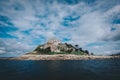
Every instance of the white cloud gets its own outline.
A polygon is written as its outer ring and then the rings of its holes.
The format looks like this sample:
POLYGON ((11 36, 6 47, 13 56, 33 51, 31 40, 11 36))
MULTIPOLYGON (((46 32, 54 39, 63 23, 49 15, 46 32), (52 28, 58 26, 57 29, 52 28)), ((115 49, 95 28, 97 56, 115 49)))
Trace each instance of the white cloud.
POLYGON ((19 40, 15 39, 4 39, 6 40, 0 39, 1 46, 2 45, 4 46, 0 48, 1 52, 0 50, 1 54, 3 52, 9 54, 10 53, 15 54, 13 53, 17 54, 15 53, 21 53, 22 54, 27 52, 30 51, 34 50, 35 46, 33 45, 28 45, 27 41, 22 41, 20 42, 19 40))
MULTIPOLYGON (((35 39, 41 39, 43 40, 39 43, 44 42, 46 41, 39 36, 44 36, 46 40, 47 39, 52 37, 56 37, 61 40, 64 38, 68 38, 72 39, 68 42, 74 44, 78 44, 82 47, 89 49, 92 53, 92 51, 96 53, 99 52, 102 54, 102 52, 107 51, 109 51, 110 47, 105 48, 105 47, 111 45, 102 46, 101 50, 100 48, 99 50, 100 45, 95 45, 93 51, 92 47, 88 48, 86 45, 91 43, 98 42, 105 40, 109 40, 119 35, 117 34, 120 33, 119 27, 116 31, 112 32, 110 31, 111 27, 110 21, 111 19, 110 17, 116 15, 114 16, 118 15, 120 7, 119 5, 114 5, 118 3, 114 3, 113 5, 111 1, 111 3, 109 2, 107 5, 106 1, 96 1, 92 6, 84 2, 80 2, 76 4, 72 5, 61 3, 56 2, 58 1, 53 1, 53 3, 36 0, 34 1, 23 0, 23 1, 10 0, 8 3, 4 2, 1 3, 1 7, 2 11, 1 10, 0 15, 7 16, 12 21, 10 22, 14 24, 14 27, 18 28, 18 31, 8 32, 9 34, 17 37, 19 39, 7 39, 5 40, 1 39, 7 49, 11 50, 15 49, 13 50, 19 51, 16 53, 22 53, 22 49, 23 50, 26 50, 24 52, 31 50, 35 45, 37 46, 36 42, 32 41, 35 39), (69 21, 67 22, 73 25, 72 27, 63 25, 62 22, 64 22, 64 18, 68 16, 72 16, 72 18, 74 18, 78 16, 80 16, 80 18, 74 21, 67 20, 69 21), (101 8, 99 7, 104 7, 105 5, 108 6, 108 4, 111 4, 111 6, 104 10, 101 8), (30 33, 28 34, 22 33, 24 32, 22 31, 27 31, 30 33), (95 48, 99 49, 95 51, 95 48), (17 11, 16 9, 17 7, 17 11)), ((118 25, 113 25, 116 26, 120 26, 118 25)))
POLYGON ((2 53, 6 53, 6 51, 2 50, 0 50, 0 55, 2 53))
POLYGON ((104 15, 110 18, 113 18, 116 14, 120 14, 120 5, 117 5, 115 6, 107 11, 106 11, 104 15))
POLYGON ((0 47, 0 54, 6 53, 5 48, 4 47, 0 47))

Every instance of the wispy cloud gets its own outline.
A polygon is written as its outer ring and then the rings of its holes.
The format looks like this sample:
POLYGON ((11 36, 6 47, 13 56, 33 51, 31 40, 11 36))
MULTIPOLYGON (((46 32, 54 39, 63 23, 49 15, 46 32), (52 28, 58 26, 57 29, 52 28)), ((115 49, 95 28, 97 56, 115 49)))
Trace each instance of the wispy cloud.
POLYGON ((120 42, 120 5, 120 1, 118 0, 114 1, 102 0, 103 1, 95 0, 44 0, 24 0, 20 1, 16 0, 2 0, 4 1, 0 1, 0 40, 0 47, 5 48, 4 51, 0 51, 2 54, 5 50, 6 53, 22 53, 26 52, 31 51, 39 44, 45 43, 49 38, 55 37, 59 39, 63 42, 66 42, 74 44, 78 44, 85 49, 87 49, 91 52, 95 52, 97 54, 109 54, 118 52, 120 50, 119 46, 120 42))

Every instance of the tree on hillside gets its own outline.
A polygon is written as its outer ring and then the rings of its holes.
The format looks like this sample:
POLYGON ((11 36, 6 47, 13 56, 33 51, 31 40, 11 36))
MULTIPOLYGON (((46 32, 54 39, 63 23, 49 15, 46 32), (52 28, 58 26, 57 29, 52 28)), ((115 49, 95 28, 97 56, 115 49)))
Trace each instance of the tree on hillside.
POLYGON ((47 47, 44 51, 47 53, 51 52, 51 48, 49 47, 47 47))
POLYGON ((81 48, 79 48, 79 52, 80 51, 84 53, 85 51, 81 48))
POLYGON ((83 48, 79 48, 80 52, 82 49, 83 48))
POLYGON ((75 47, 75 51, 78 52, 79 50, 79 45, 76 44, 75 47))
POLYGON ((74 50, 72 49, 68 50, 65 52, 70 53, 74 50))
POLYGON ((80 46, 76 44, 75 47, 78 48, 80 46))
POLYGON ((94 53, 91 53, 91 55, 94 55, 94 53))
POLYGON ((89 53, 86 49, 85 52, 88 56, 89 54, 89 53))

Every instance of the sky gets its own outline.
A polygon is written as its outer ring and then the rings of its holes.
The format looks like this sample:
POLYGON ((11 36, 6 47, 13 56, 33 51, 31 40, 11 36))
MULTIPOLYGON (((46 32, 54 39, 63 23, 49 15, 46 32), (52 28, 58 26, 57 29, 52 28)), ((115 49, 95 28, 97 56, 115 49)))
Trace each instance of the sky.
POLYGON ((77 44, 84 49, 86 49, 90 52, 92 52, 96 55, 108 55, 118 53, 120 52, 120 0, 0 0, 0 55, 7 55, 12 56, 24 54, 24 53, 32 51, 40 44, 44 44, 48 40, 52 38, 56 38, 60 40, 62 43, 66 42, 74 45, 77 44))

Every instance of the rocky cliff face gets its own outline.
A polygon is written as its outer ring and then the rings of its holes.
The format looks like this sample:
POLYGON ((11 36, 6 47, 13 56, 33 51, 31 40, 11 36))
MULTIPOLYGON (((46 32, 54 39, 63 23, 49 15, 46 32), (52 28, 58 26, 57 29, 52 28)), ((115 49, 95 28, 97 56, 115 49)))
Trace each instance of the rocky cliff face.
MULTIPOLYGON (((46 44, 40 45, 31 53, 34 54, 47 54, 51 52, 58 53, 66 53, 79 52, 79 53, 82 51, 78 51, 78 49, 73 46, 72 45, 67 43, 63 43, 56 39, 50 39, 52 40, 48 40, 48 42, 46 44)), ((84 53, 84 52, 83 51, 83 53, 84 53)))

